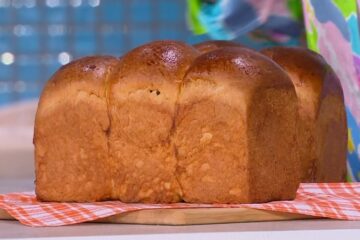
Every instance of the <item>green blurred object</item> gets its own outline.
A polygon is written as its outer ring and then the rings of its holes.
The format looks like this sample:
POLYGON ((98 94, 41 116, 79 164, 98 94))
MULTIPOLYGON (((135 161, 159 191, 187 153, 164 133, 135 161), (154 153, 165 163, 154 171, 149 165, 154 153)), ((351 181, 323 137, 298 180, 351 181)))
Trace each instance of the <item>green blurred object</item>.
POLYGON ((206 29, 199 20, 198 16, 200 12, 201 6, 201 0, 187 0, 188 8, 188 22, 190 26, 191 31, 195 34, 198 35, 204 34, 208 31, 206 29))
POLYGON ((307 36, 306 41, 307 39, 307 44, 308 48, 314 51, 319 53, 320 52, 318 46, 318 33, 316 28, 312 22, 310 23, 311 29, 308 30, 310 31, 307 31, 307 36))
POLYGON ((287 3, 288 8, 292 16, 295 20, 299 20, 299 21, 303 19, 302 5, 301 1, 297 0, 288 0, 287 3))
POLYGON ((339 9, 346 18, 348 18, 353 12, 354 14, 354 9, 356 9, 357 8, 356 1, 350 0, 333 0, 333 2, 339 9))

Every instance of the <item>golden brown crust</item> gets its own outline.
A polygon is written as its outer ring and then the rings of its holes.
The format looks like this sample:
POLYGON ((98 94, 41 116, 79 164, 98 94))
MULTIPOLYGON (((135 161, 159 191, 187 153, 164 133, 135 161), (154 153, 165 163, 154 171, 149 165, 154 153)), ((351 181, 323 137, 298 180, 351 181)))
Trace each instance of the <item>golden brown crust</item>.
POLYGON ((92 88, 95 92, 93 93, 99 96, 104 96, 105 93, 103 88, 105 80, 104 76, 107 75, 107 72, 110 67, 114 67, 118 62, 117 58, 110 56, 89 56, 73 61, 70 63, 61 67, 51 78, 48 82, 43 92, 42 98, 50 94, 51 90, 57 91, 70 85, 76 83, 80 83, 84 87, 93 86, 92 88))
POLYGON ((347 135, 345 109, 343 98, 343 94, 339 79, 331 68, 320 55, 314 52, 303 48, 283 47, 275 47, 262 50, 262 53, 273 59, 276 62, 288 73, 295 86, 299 102, 299 112, 301 120, 299 136, 302 151, 301 156, 303 179, 304 182, 337 182, 345 180, 347 135))
POLYGON ((318 113, 322 99, 328 95, 333 95, 343 99, 343 94, 340 82, 336 75, 331 68, 322 57, 322 56, 308 49, 295 47, 273 47, 271 48, 264 49, 260 52, 269 57, 281 66, 290 76, 294 84, 296 89, 300 89, 297 93, 299 98, 305 101, 310 101, 306 108, 311 108, 312 113, 318 113))
POLYGON ((133 202, 167 203, 183 201, 197 203, 251 203, 294 198, 300 179, 307 181, 342 181, 344 176, 346 147, 346 122, 342 91, 338 80, 332 70, 320 56, 307 50, 294 48, 275 48, 263 50, 264 55, 248 49, 228 46, 229 42, 208 42, 195 46, 199 49, 214 46, 218 48, 200 55, 199 50, 178 41, 155 41, 132 50, 119 59, 107 56, 82 58, 63 67, 49 80, 41 96, 36 116, 34 138, 36 166, 36 194, 39 199, 45 201, 99 201, 109 199, 133 202))
POLYGON ((180 41, 156 41, 143 45, 132 50, 122 57, 122 63, 119 67, 120 77, 125 76, 128 78, 137 78, 141 81, 157 81, 156 78, 159 78, 161 82, 165 80, 169 82, 177 81, 182 78, 184 74, 194 57, 199 54, 196 49, 180 41))
POLYGON ((282 87, 292 87, 293 84, 289 80, 284 74, 283 70, 275 63, 263 55, 252 50, 244 48, 230 47, 226 47, 203 54, 195 59, 188 72, 184 81, 195 81, 199 79, 206 81, 217 83, 221 83, 223 82, 232 86, 244 89, 255 89, 259 87, 264 88, 275 86, 282 87))
POLYGON ((111 125, 110 140, 110 151, 116 175, 115 176, 113 197, 126 202, 178 202, 181 198, 181 191, 175 177, 176 164, 175 151, 170 136, 174 127, 173 122, 175 111, 175 102, 177 98, 179 86, 188 67, 198 53, 195 49, 183 43, 174 41, 157 41, 139 47, 131 51, 122 57, 121 63, 118 68, 118 74, 111 79, 109 97, 111 125))
POLYGON ((211 40, 209 41, 205 41, 194 45, 194 47, 202 53, 206 53, 220 48, 227 47, 242 47, 244 46, 240 44, 232 41, 220 40, 211 40))
POLYGON ((177 172, 185 202, 210 203, 237 203, 264 202, 273 200, 290 199, 294 197, 299 181, 297 174, 298 154, 292 147, 296 144, 297 102, 294 86, 284 71, 274 62, 260 54, 251 50, 231 47, 219 49, 202 55, 196 59, 186 74, 178 102, 178 113, 176 119, 175 141, 177 149, 178 163, 179 167, 177 172))
POLYGON ((106 133, 109 128, 109 121, 105 96, 105 85, 110 71, 119 61, 114 57, 86 57, 66 65, 57 71, 47 84, 41 96, 36 116, 34 137, 36 168, 36 194, 39 199, 45 201, 96 201, 108 199, 111 193, 111 180, 108 175, 110 170, 108 155, 107 138, 106 133))

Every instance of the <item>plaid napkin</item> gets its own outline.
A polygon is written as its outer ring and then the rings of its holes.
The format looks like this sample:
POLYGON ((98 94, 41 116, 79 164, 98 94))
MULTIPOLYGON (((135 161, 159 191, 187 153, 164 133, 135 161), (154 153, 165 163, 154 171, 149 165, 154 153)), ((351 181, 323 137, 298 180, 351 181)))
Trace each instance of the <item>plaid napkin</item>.
POLYGON ((321 217, 328 218, 348 220, 360 220, 360 183, 331 183, 327 184, 301 184, 297 192, 296 200, 290 201, 278 201, 261 204, 189 204, 185 203, 165 204, 128 204, 117 201, 113 201, 89 203, 48 203, 38 202, 33 192, 13 193, 0 195, 0 209, 6 210, 10 215, 18 220, 22 223, 29 226, 59 226, 87 222, 121 213, 138 210, 151 209, 216 208, 238 208, 243 207, 284 212, 302 214, 321 217))

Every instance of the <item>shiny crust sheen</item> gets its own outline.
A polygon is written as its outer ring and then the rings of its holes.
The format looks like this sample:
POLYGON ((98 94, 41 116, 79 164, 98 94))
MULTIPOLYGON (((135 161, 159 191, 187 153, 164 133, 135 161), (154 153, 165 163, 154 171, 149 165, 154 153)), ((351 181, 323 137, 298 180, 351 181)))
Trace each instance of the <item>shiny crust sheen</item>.
POLYGON ((244 89, 245 91, 255 89, 259 87, 264 88, 273 86, 293 88, 293 84, 289 80, 287 76, 279 66, 268 58, 257 52, 249 49, 234 47, 226 47, 203 54, 197 58, 196 58, 186 75, 184 82, 191 81, 195 81, 198 79, 205 80, 216 83, 222 83, 227 84, 244 89))

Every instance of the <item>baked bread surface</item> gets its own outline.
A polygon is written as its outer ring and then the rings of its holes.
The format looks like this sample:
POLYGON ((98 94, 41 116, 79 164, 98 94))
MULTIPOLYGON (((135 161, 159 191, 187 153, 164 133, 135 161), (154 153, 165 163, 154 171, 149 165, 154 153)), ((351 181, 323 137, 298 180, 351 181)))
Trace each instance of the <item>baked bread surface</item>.
POLYGON ((118 61, 115 57, 86 57, 68 64, 55 73, 46 85, 41 96, 36 114, 34 135, 36 180, 36 194, 39 199, 45 201, 97 201, 111 198, 111 180, 108 174, 111 172, 108 157, 107 132, 109 128, 109 121, 105 91, 107 79, 110 73, 118 61))
POLYGON ((191 203, 253 203, 293 199, 300 182, 343 182, 346 168, 346 142, 347 138, 345 108, 340 83, 332 70, 320 56, 307 50, 296 48, 268 48, 259 53, 230 42, 210 41, 193 47, 177 41, 156 41, 133 49, 119 59, 107 56, 85 57, 62 67, 54 74, 45 87, 40 99, 36 116, 34 136, 36 175, 36 194, 39 200, 63 202, 88 202, 108 200, 120 200, 124 202, 169 203, 185 201, 191 203))
POLYGON ((182 192, 175 175, 177 166, 174 146, 171 137, 174 127, 175 106, 180 85, 186 71, 192 62, 199 53, 192 47, 180 42, 172 41, 155 41, 132 50, 122 57, 121 62, 118 67, 117 75, 110 82, 109 100, 111 127, 109 141, 111 160, 115 169, 113 197, 124 202, 177 202, 181 200, 182 192))
POLYGON ((179 96, 175 135, 179 169, 178 173, 180 185, 182 186, 184 201, 189 202, 218 203, 237 203, 264 202, 275 200, 293 199, 299 183, 297 167, 299 163, 298 152, 296 147, 297 111, 297 100, 294 87, 286 73, 274 62, 260 54, 251 50, 237 47, 230 47, 216 50, 202 55, 196 59, 187 73, 179 96))
POLYGON ((274 47, 272 48, 264 49, 262 53, 273 59, 287 72, 294 84, 299 101, 299 109, 300 121, 298 137, 300 141, 299 151, 301 151, 300 158, 302 165, 302 182, 341 182, 345 181, 346 171, 347 138, 347 130, 346 115, 343 94, 340 82, 333 70, 320 55, 310 50, 301 48, 285 47, 274 47))

